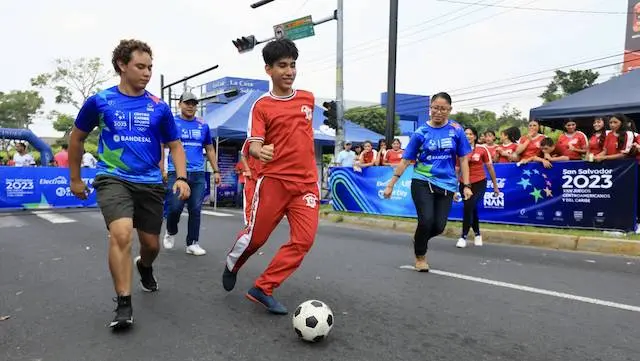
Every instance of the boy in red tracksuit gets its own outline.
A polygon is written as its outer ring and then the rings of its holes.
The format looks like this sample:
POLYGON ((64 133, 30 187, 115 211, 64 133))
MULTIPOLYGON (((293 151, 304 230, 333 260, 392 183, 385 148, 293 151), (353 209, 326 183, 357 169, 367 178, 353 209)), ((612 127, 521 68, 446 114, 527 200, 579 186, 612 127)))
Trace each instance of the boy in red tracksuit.
POLYGON ((287 314, 287 308, 273 297, 272 292, 299 267, 314 241, 318 225, 319 209, 319 198, 318 175, 315 160, 312 120, 314 105, 313 93, 292 88, 296 73, 297 48, 291 40, 282 39, 269 42, 263 49, 266 73, 272 78, 273 89, 255 102, 251 111, 248 127, 249 154, 263 162, 261 176, 257 179, 248 226, 241 232, 228 255, 222 279, 225 290, 230 291, 234 288, 238 271, 242 266, 265 242, 285 214, 290 226, 291 238, 278 251, 265 271, 260 275, 246 295, 249 299, 266 307, 269 312, 276 314, 287 314))
POLYGON ((246 167, 248 167, 248 172, 245 173, 245 182, 243 190, 243 197, 244 225, 247 226, 250 218, 253 197, 257 180, 260 176, 262 165, 260 161, 249 154, 250 143, 248 139, 244 144, 242 150, 242 156, 246 161, 246 167))

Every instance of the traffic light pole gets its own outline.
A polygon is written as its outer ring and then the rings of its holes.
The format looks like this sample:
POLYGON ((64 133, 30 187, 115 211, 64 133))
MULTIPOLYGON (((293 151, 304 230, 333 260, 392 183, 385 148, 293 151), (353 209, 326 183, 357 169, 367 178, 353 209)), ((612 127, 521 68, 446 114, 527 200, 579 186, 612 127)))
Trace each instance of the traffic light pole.
POLYGON ((396 91, 396 68, 397 46, 398 7, 398 0, 390 0, 389 38, 388 54, 388 69, 387 106, 385 136, 388 146, 390 146, 394 137, 395 123, 396 91))
POLYGON ((335 158, 337 161, 339 152, 343 150, 343 144, 345 140, 344 123, 344 94, 343 71, 343 35, 344 31, 343 0, 337 0, 337 8, 335 16, 337 21, 337 34, 336 69, 336 131, 334 153, 335 158))

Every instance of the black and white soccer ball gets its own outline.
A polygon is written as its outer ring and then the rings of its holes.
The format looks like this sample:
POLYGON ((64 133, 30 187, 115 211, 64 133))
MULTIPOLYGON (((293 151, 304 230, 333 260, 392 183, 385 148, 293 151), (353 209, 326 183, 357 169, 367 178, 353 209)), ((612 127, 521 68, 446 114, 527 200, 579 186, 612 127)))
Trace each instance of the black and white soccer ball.
POLYGON ((312 342, 318 342, 323 340, 329 335, 334 323, 334 318, 332 310, 322 301, 314 300, 307 300, 298 306, 293 315, 293 327, 298 337, 305 341, 312 342))

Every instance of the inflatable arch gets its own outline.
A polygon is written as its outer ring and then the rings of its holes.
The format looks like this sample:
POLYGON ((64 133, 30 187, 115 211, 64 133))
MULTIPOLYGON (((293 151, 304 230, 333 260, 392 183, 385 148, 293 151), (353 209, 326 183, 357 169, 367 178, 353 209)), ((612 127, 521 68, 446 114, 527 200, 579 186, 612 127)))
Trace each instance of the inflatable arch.
POLYGON ((36 149, 40 152, 41 161, 40 162, 42 166, 48 166, 53 159, 53 155, 51 147, 45 142, 36 136, 31 130, 25 129, 18 129, 0 128, 0 139, 6 139, 21 140, 26 141, 36 149))

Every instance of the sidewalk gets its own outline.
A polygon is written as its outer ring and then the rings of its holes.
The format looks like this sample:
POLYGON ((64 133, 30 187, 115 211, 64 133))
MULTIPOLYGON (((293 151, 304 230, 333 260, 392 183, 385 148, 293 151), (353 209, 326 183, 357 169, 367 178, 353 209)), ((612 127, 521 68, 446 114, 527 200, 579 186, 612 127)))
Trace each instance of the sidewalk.
MULTIPOLYGON (((536 232, 527 232, 502 229, 491 229, 483 228, 481 223, 483 242, 490 243, 533 246, 553 249, 592 252, 617 255, 634 256, 640 256, 640 241, 602 237, 536 232)), ((390 219, 372 215, 343 213, 324 209, 320 213, 321 219, 336 223, 343 223, 372 228, 390 230, 411 234, 415 231, 416 220, 408 219, 390 219)), ((460 228, 448 225, 442 236, 457 239, 460 233, 460 228)))

